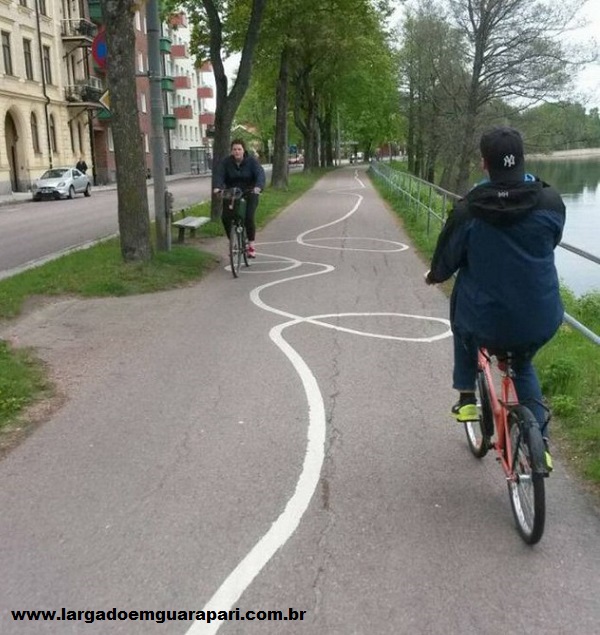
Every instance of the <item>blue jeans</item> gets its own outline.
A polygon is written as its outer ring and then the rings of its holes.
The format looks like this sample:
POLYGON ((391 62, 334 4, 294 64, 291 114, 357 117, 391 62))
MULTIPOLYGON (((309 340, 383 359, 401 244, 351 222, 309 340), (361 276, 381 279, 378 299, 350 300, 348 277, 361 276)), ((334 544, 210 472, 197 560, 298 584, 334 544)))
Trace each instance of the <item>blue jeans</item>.
MULTIPOLYGON (((544 428, 547 416, 547 410, 541 405, 542 399, 541 389, 532 360, 540 347, 533 345, 519 352, 514 351, 512 367, 514 374, 513 380, 519 401, 529 408, 546 436, 547 432, 544 428)), ((466 392, 475 390, 478 361, 478 345, 476 339, 471 334, 460 334, 454 333, 454 357, 453 388, 462 392, 466 392)))

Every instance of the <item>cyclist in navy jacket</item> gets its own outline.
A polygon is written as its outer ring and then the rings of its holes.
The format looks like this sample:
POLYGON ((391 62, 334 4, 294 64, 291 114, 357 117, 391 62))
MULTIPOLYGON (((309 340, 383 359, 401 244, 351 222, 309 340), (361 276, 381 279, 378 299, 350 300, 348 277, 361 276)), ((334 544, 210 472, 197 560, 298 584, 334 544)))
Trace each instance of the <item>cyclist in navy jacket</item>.
MULTIPOLYGON (((254 216, 258 205, 259 195, 265 186, 265 175, 264 170, 256 158, 248 154, 243 139, 234 139, 231 144, 231 154, 222 160, 216 167, 213 174, 213 192, 217 193, 224 189, 237 187, 243 190, 246 201, 246 230, 249 242, 248 253, 249 258, 255 258, 255 238, 256 230, 254 216)), ((223 214, 222 220, 226 235, 229 236, 232 220, 229 215, 223 214)))
POLYGON ((559 283, 554 261, 554 250, 560 241, 565 221, 565 206, 558 192, 535 176, 525 174, 523 144, 520 133, 513 128, 497 127, 483 134, 480 143, 483 167, 490 179, 479 184, 455 205, 440 235, 426 280, 428 284, 442 283, 458 271, 450 302, 450 317, 454 338, 454 362, 453 387, 460 392, 459 402, 451 409, 458 421, 470 420, 476 415, 475 390, 478 346, 484 346, 493 351, 510 351, 515 353, 515 385, 520 401, 528 406, 543 430, 546 417, 539 383, 532 361, 533 356, 555 333, 561 323, 564 311, 559 292, 559 283))

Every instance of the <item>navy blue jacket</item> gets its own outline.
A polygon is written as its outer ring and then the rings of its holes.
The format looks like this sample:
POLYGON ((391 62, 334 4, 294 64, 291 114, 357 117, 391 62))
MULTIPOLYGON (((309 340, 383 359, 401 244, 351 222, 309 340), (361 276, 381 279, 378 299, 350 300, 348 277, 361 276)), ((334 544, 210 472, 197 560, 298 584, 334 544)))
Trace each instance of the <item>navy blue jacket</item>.
POLYGON ((265 175, 264 170, 256 158, 246 153, 239 166, 235 161, 232 155, 225 157, 218 165, 215 171, 213 179, 213 188, 223 189, 237 187, 245 191, 258 187, 263 190, 265 186, 265 175))
POLYGON ((515 351, 541 346, 551 338, 561 324, 564 311, 559 293, 559 283, 554 261, 554 249, 561 240, 565 219, 565 206, 559 194, 551 186, 528 174, 525 181, 508 185, 489 182, 478 185, 456 204, 440 235, 433 258, 429 278, 433 282, 445 281, 458 271, 451 298, 450 317, 454 333, 473 335, 479 343, 488 347, 515 351))

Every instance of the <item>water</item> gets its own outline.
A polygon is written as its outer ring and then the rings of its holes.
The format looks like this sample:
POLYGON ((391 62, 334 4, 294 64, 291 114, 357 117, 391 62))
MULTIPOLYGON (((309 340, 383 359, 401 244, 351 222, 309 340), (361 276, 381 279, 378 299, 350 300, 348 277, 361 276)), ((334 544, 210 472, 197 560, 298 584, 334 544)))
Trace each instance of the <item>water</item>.
MULTIPOLYGON (((600 157, 585 159, 573 159, 526 161, 526 169, 552 185, 561 193, 567 209, 566 223, 563 235, 564 242, 584 250, 600 258, 600 157)), ((556 251, 556 264, 561 279, 577 296, 593 290, 600 292, 600 265, 578 256, 559 247, 556 251)))

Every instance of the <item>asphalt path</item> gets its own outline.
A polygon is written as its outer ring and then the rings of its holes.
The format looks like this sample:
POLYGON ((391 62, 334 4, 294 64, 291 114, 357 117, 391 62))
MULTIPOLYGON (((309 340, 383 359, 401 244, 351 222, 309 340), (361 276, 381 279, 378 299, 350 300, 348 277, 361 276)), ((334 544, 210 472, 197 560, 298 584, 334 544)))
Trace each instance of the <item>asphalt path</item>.
MULTIPOLYGON (((88 300, 65 299, 45 306, 0 330, 1 336, 34 348, 49 363, 66 403, 0 462, 0 634, 260 634, 594 634, 600 623, 600 515, 556 454, 554 475, 547 481, 547 532, 537 547, 526 547, 515 530, 502 471, 490 455, 479 462, 468 453, 462 428, 449 419, 451 358, 446 296, 423 283, 424 264, 415 253, 400 225, 377 195, 364 171, 346 168, 328 175, 258 234, 258 259, 234 281, 224 265, 192 287, 144 296, 88 300), (14 622, 9 610, 64 608, 68 611, 231 611, 228 618, 277 609, 304 620, 168 621, 162 624, 139 620, 14 622)), ((219 239, 207 246, 224 255, 225 243, 219 239)))

